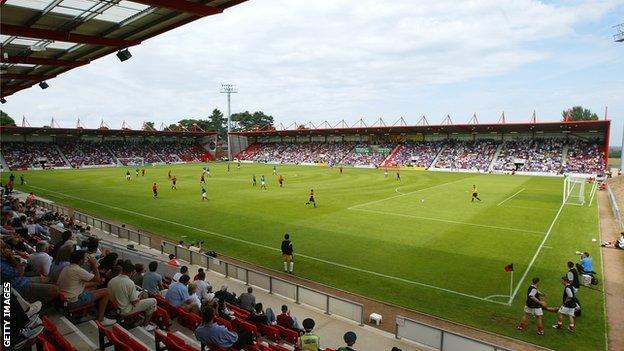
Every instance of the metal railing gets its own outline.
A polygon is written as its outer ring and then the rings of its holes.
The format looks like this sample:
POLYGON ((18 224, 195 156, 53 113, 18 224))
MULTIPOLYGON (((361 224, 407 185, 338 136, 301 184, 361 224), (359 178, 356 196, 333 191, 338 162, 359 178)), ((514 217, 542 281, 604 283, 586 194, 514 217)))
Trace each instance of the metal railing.
POLYGON ((479 340, 463 335, 445 330, 425 323, 415 321, 409 318, 397 315, 396 320, 395 337, 398 339, 404 338, 427 346, 439 351, 463 351, 467 350, 482 351, 510 351, 509 349, 479 340))
POLYGON ((110 234, 150 248, 157 249, 162 253, 175 254, 178 259, 200 266, 229 278, 251 285, 291 300, 299 304, 304 304, 321 310, 328 314, 334 314, 356 322, 360 325, 364 325, 364 305, 295 283, 284 280, 265 273, 244 267, 244 266, 221 260, 193 250, 163 240, 159 247, 155 247, 157 241, 152 239, 151 235, 127 228, 123 225, 117 225, 81 212, 68 209, 51 202, 37 200, 37 205, 56 212, 71 216, 77 221, 110 234))
POLYGON ((622 216, 618 203, 617 199, 611 188, 609 184, 608 183, 607 190, 607 191, 610 202, 614 217, 615 217, 620 227, 620 229, 624 228, 624 224, 622 221, 622 216))

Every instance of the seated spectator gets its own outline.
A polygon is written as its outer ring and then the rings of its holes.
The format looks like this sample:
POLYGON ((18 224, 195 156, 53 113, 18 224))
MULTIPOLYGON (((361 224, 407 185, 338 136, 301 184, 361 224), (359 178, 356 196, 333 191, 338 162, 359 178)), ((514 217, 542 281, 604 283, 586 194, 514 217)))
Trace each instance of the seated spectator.
POLYGON ((197 294, 201 300, 205 302, 209 302, 213 299, 215 295, 212 291, 212 286, 206 281, 205 277, 205 273, 201 267, 199 272, 196 276, 197 279, 193 282, 197 285, 197 294))
POLYGON ((69 261, 71 253, 73 252, 73 248, 69 246, 65 246, 59 251, 54 259, 49 271, 48 282, 55 285, 61 272, 64 268, 70 265, 69 261))
POLYGON ((176 267, 179 267, 180 265, 179 261, 177 260, 175 255, 174 254, 170 254, 169 257, 168 265, 176 267))
POLYGON ((72 234, 70 230, 66 230, 62 232, 61 237, 61 241, 57 243, 54 243, 54 249, 52 253, 51 254, 52 256, 56 256, 57 251, 61 249, 60 248, 64 246, 64 244, 72 238, 72 234))
POLYGON ((267 316, 264 312, 262 303, 259 303, 255 304, 254 309, 251 314, 247 317, 247 321, 252 322, 250 323, 258 324, 269 325, 269 322, 267 316))
POLYGON ((195 281, 201 278, 199 278, 200 273, 204 272, 205 273, 204 269, 200 267, 199 269, 198 267, 198 273, 193 277, 193 281, 195 281))
POLYGON ((188 304, 183 305, 183 309, 184 308, 192 312, 194 312, 199 313, 201 309, 201 302, 200 298, 197 294, 197 285, 194 283, 190 283, 188 286, 188 291, 191 302, 188 304))
POLYGON ((215 312, 213 308, 208 306, 202 310, 202 315, 204 323, 197 328, 195 332, 195 335, 198 341, 209 346, 217 346, 224 349, 233 348, 240 350, 246 345, 250 345, 253 344, 253 337, 248 331, 242 331, 238 334, 230 331, 225 327, 214 322, 215 312))
POLYGON ((187 266, 183 266, 180 268, 180 272, 176 272, 172 278, 172 281, 177 282, 182 275, 188 275, 188 268, 187 266))
POLYGON ((581 255, 580 264, 577 264, 577 268, 580 274, 596 274, 593 270, 593 262, 588 252, 583 252, 581 255))
POLYGON ((46 241, 41 241, 36 244, 36 252, 30 255, 27 260, 28 264, 32 267, 33 271, 39 275, 48 276, 52 262, 52 257, 46 252, 49 246, 46 241))
POLYGON ((320 338, 316 335, 312 333, 314 328, 315 324, 314 320, 310 318, 303 319, 303 325, 305 333, 299 337, 297 345, 299 350, 304 351, 320 351, 320 338))
POLYGON ((58 285, 62 294, 64 295, 68 302, 70 307, 76 307, 98 301, 98 314, 97 319, 107 326, 114 324, 117 321, 109 319, 104 316, 110 295, 109 289, 104 288, 91 291, 85 291, 85 287, 94 287, 101 282, 97 262, 93 256, 89 258, 93 273, 88 272, 82 268, 85 262, 86 251, 80 250, 72 253, 70 257, 70 265, 63 269, 58 279, 58 285))
POLYGON ((256 299, 254 295, 253 294, 253 287, 249 286, 246 293, 241 294, 239 298, 239 305, 243 308, 249 311, 253 311, 255 307, 256 303, 256 299))
POLYGON ((355 333, 351 331, 344 333, 343 339, 347 345, 347 346, 339 348, 337 351, 355 351, 355 350, 352 346, 355 344, 357 337, 355 333))
POLYGON ((281 310, 281 314, 277 316, 276 320, 277 324, 285 328, 301 330, 301 329, 295 317, 292 317, 288 308, 287 305, 282 305, 281 310))
POLYGON ((115 266, 118 259, 118 254, 114 252, 107 253, 104 257, 99 260, 98 266, 101 272, 106 272, 112 269, 113 266, 115 266))
POLYGON ((162 275, 156 272, 158 265, 157 261, 153 261, 149 263, 149 272, 145 273, 143 277, 142 288, 146 290, 149 293, 158 294, 162 288, 162 279, 163 281, 162 275))
POLYGON ((133 277, 132 278, 133 281, 136 286, 142 287, 144 272, 144 268, 143 264, 139 263, 137 263, 133 266, 135 266, 135 273, 133 277))
POLYGON ((135 287, 135 283, 130 278, 135 272, 135 266, 130 263, 126 262, 122 268, 122 273, 109 281, 107 285, 111 292, 112 297, 116 300, 122 315, 127 315, 139 312, 145 312, 145 319, 143 324, 148 332, 157 328, 149 323, 153 314, 156 309, 156 299, 152 298, 138 299, 138 293, 135 287))
POLYGON ((187 274, 180 277, 179 282, 173 282, 169 287, 165 296, 165 298, 172 306, 177 307, 182 307, 189 310, 193 307, 191 307, 192 300, 190 297, 188 289, 188 285, 190 278, 187 274))
POLYGON ((226 302, 228 303, 237 304, 238 302, 235 294, 233 293, 228 292, 228 288, 227 285, 222 285, 220 290, 215 293, 215 298, 218 298, 222 303, 226 302))
POLYGON ((1 256, 0 263, 2 282, 11 282, 11 287, 17 291, 26 301, 33 302, 39 300, 44 304, 49 302, 58 296, 59 290, 56 285, 43 283, 40 277, 25 277, 20 273, 23 269, 13 255, 12 251, 4 245, 4 241, 0 240, 0 244, 1 256))

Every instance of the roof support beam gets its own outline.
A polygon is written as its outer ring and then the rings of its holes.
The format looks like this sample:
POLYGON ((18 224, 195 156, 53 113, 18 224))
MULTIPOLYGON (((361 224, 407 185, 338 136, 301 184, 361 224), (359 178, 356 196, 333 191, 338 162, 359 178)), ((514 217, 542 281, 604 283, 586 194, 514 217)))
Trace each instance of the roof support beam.
POLYGON ((0 79, 5 80, 15 79, 22 80, 42 80, 51 79, 57 76, 55 75, 50 75, 28 74, 19 74, 9 73, 5 73, 0 75, 0 79))
POLYGON ((89 63, 89 61, 85 61, 63 60, 55 59, 41 58, 18 56, 10 56, 6 58, 3 55, 0 59, 1 63, 24 64, 44 65, 51 66, 76 67, 79 67, 89 63))
POLYGON ((18 36, 31 38, 44 39, 77 43, 95 45, 118 47, 127 47, 139 44, 141 42, 137 40, 127 40, 94 36, 88 35, 78 34, 66 31, 60 31, 44 29, 3 24, 0 28, 0 33, 6 35, 18 36))
POLYGON ((204 5, 200 3, 185 1, 187 0, 132 0, 135 2, 155 7, 165 8, 178 11, 192 14, 203 17, 220 13, 224 10, 219 7, 213 7, 204 5))

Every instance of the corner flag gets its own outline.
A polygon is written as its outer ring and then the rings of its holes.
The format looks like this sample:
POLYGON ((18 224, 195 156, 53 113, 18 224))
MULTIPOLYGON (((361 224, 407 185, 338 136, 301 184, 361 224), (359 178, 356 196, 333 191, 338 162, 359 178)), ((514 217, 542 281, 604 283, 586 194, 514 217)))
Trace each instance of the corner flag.
POLYGON ((504 267, 505 272, 512 272, 514 270, 513 265, 513 263, 509 264, 504 267))
POLYGON ((510 271, 510 286, 509 295, 510 301, 508 302, 511 302, 511 300, 513 293, 513 281, 514 283, 513 276, 514 267, 513 269, 513 263, 510 263, 504 267, 504 271, 509 273, 510 271))

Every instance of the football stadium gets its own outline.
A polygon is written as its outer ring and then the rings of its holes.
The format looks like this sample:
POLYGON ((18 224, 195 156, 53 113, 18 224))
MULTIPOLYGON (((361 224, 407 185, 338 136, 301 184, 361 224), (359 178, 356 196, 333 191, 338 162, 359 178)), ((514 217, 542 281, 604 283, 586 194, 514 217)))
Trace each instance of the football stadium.
MULTIPOLYGON (((617 350, 624 346, 622 335, 624 236, 620 207, 624 205, 624 180, 613 140, 622 133, 611 111, 578 118, 576 106, 557 116, 514 118, 474 115, 462 121, 449 115, 436 122, 429 118, 348 122, 344 119, 289 124, 260 113, 231 113, 230 100, 238 89, 226 83, 218 93, 227 94, 227 116, 215 109, 219 124, 186 118, 170 125, 126 119, 118 130, 102 118, 79 117, 72 128, 54 119, 43 125, 2 112, 1 137, 3 330, 5 350, 227 350, 288 351, 326 350, 617 350)), ((230 16, 236 22, 237 8, 253 4, 235 0, 48 1, 2 0, 2 103, 9 107, 22 93, 49 88, 61 74, 81 75, 103 57, 116 55, 123 66, 134 47, 192 22, 230 16)))

